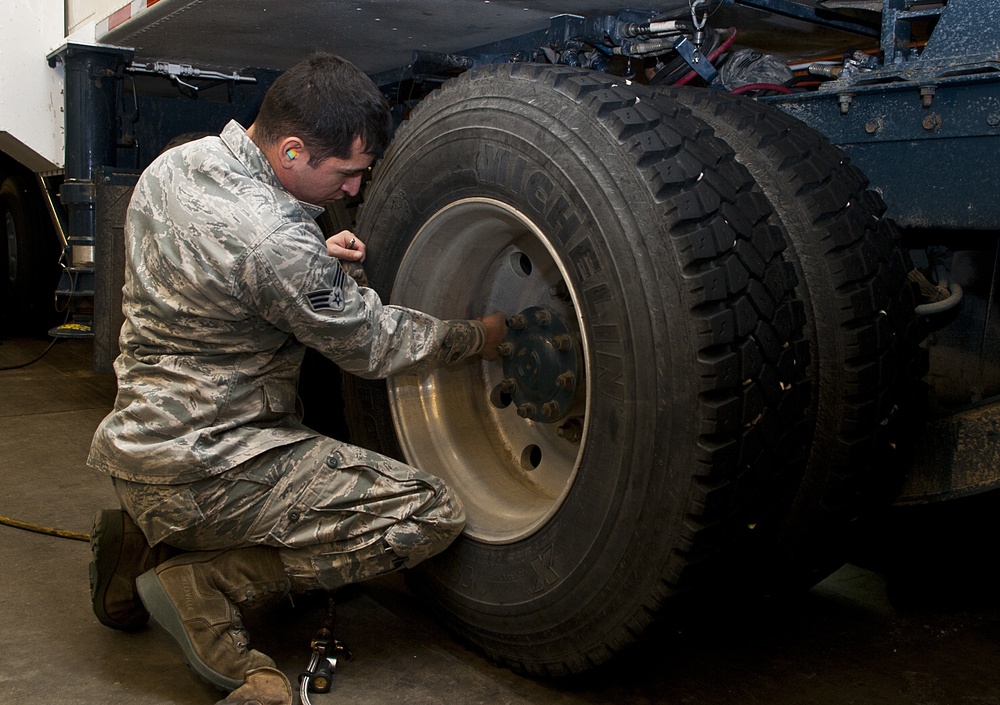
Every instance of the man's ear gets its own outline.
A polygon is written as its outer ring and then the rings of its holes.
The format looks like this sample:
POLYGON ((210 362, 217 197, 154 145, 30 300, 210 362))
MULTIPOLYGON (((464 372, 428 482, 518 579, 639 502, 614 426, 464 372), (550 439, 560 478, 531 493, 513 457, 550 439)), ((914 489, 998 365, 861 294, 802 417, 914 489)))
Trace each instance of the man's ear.
POLYGON ((305 152, 303 143, 298 137, 291 136, 281 139, 278 146, 278 157, 282 165, 287 168, 291 167, 293 162, 297 160, 308 161, 308 156, 305 152))

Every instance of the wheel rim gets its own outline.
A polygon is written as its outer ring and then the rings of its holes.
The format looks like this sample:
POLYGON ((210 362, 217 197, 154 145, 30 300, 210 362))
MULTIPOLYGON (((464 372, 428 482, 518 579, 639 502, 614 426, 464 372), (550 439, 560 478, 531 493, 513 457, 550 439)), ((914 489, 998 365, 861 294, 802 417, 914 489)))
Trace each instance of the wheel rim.
POLYGON ((544 526, 565 500, 576 476, 586 439, 590 402, 588 352, 575 292, 554 246, 540 228, 518 210, 491 198, 457 200, 432 215, 415 236, 400 265, 393 287, 392 303, 427 312, 444 319, 463 318, 499 310, 510 314, 534 306, 546 306, 567 328, 582 352, 579 381, 570 413, 556 424, 519 417, 516 406, 497 392, 504 375, 501 363, 477 358, 452 367, 436 366, 427 375, 394 377, 388 381, 391 414, 407 462, 444 479, 463 500, 467 515, 466 536, 488 543, 508 543, 525 538, 544 526))

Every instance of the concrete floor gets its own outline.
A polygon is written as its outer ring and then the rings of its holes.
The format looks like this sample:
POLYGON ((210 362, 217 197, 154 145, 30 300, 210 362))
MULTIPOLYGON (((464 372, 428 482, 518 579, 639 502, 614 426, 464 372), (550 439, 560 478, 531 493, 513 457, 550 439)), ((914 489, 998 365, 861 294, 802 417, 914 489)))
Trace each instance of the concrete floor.
MULTIPOLYGON (((871 704, 908 705, 1000 705, 1000 596, 989 557, 997 555, 997 501, 987 496, 952 509, 892 514, 868 542, 860 566, 847 565, 818 586, 794 598, 758 602, 723 610, 686 634, 664 629, 609 665, 581 677, 552 681, 528 679, 494 666, 449 637, 395 575, 363 585, 341 596, 338 635, 352 648, 354 660, 339 667, 331 693, 312 695, 313 705, 397 703, 586 704, 609 703, 821 705, 871 704)), ((89 544, 0 525, 0 704, 198 705, 217 701, 221 695, 189 672, 170 638, 156 624, 132 635, 101 627, 90 610, 87 574, 89 544)), ((0 516, 86 534, 95 510, 116 504, 108 480, 84 466, 90 435, 114 401, 114 379, 90 373, 92 345, 83 341, 60 341, 40 362, 18 370, 0 371, 1 462, 0 516)), ((291 679, 308 663, 309 641, 323 613, 323 600, 302 600, 261 622, 250 622, 255 646, 272 655, 291 679)), ((0 340, 0 368, 32 359, 45 349, 47 340, 0 340)))

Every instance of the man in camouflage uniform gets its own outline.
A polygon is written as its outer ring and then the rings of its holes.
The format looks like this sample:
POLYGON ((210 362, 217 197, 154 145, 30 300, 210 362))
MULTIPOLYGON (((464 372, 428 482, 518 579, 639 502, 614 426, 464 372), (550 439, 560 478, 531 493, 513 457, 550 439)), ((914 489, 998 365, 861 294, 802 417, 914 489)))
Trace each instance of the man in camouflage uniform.
POLYGON ((99 511, 92 535, 91 591, 96 615, 107 626, 126 630, 141 627, 151 614, 177 641, 198 674, 232 693, 224 703, 291 704, 291 686, 269 657, 249 647, 239 609, 263 605, 292 591, 327 590, 415 564, 444 549, 463 529, 464 515, 460 502, 436 476, 311 431, 295 417, 296 388, 305 346, 313 347, 353 374, 375 379, 480 355, 491 356, 507 330, 502 312, 474 320, 443 321, 417 311, 382 304, 375 292, 347 277, 341 261, 363 261, 365 245, 346 230, 325 240, 314 219, 324 204, 359 190, 361 176, 389 142, 390 118, 383 96, 363 73, 334 55, 318 54, 286 71, 269 90, 256 120, 247 130, 231 121, 218 137, 207 137, 164 152, 139 178, 126 218, 127 258, 116 404, 95 433, 88 464, 110 475, 124 511, 99 511))

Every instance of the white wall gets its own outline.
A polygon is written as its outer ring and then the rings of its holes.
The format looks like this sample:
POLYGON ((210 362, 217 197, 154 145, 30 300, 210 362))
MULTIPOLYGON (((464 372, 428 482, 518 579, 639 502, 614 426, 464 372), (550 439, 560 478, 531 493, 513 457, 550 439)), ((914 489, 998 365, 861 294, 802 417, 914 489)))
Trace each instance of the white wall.
POLYGON ((64 43, 65 31, 62 0, 1 0, 0 5, 0 149, 36 171, 41 172, 62 168, 64 161, 63 83, 61 68, 50 68, 45 57, 64 43))
POLYGON ((96 24, 124 6, 129 4, 129 0, 65 0, 66 8, 66 19, 67 35, 72 37, 73 41, 77 41, 81 43, 91 43, 95 42, 94 29, 96 24))

